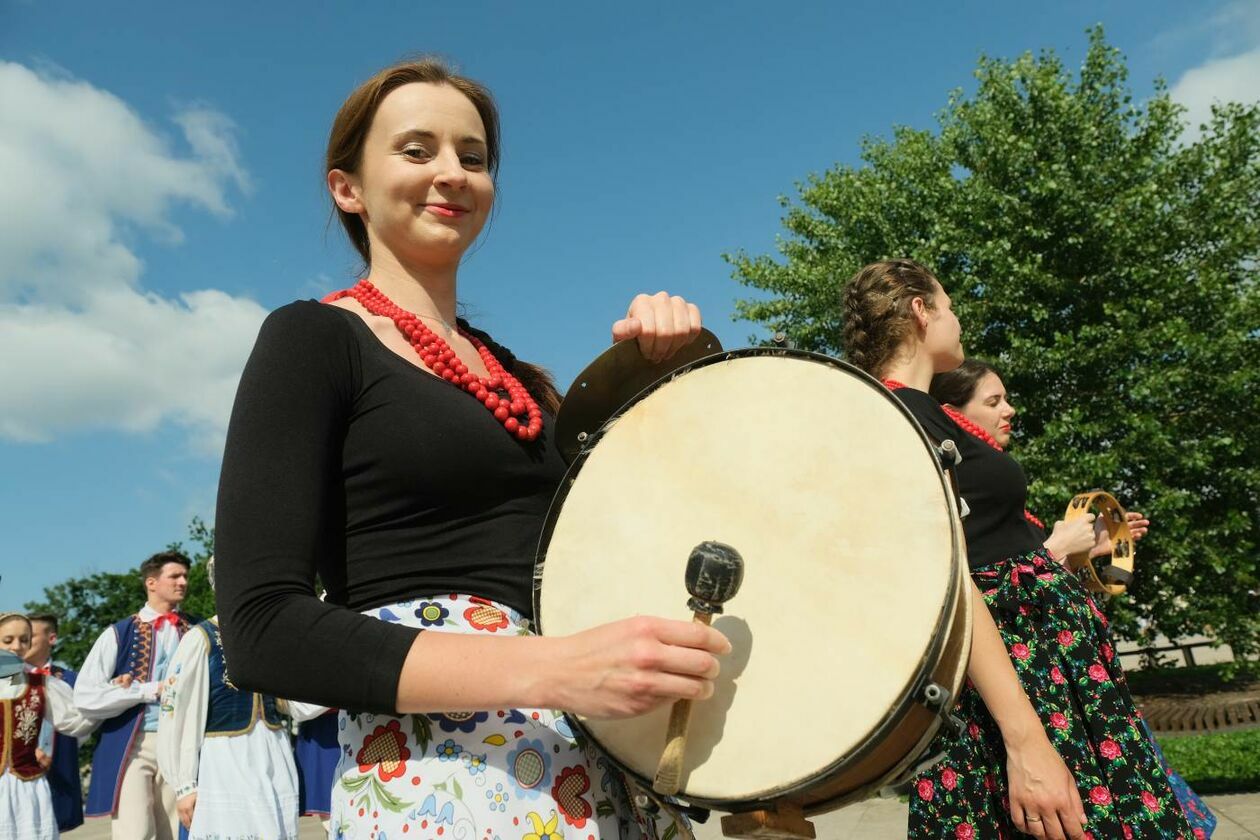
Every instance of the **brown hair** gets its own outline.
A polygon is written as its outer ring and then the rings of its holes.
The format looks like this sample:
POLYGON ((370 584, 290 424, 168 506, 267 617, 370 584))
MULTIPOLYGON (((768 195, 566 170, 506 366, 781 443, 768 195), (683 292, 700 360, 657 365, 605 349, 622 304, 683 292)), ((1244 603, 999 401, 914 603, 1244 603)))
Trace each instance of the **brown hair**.
MULTIPOLYGON (((394 64, 381 70, 354 90, 342 105, 333 121, 325 156, 325 173, 337 169, 353 173, 361 166, 364 143, 381 102, 388 93, 406 84, 415 83, 443 84, 452 87, 466 96, 479 113, 486 133, 487 167, 493 179, 497 176, 501 155, 499 114, 493 96, 487 87, 476 81, 456 73, 439 59, 427 56, 394 64)), ((517 359, 507 367, 545 410, 553 414, 558 410, 561 397, 547 369, 517 359)), ((334 202, 334 209, 352 245, 369 267, 371 262, 369 237, 361 215, 341 210, 334 202)))
POLYGON ((929 389, 930 395, 942 404, 949 404, 959 408, 971 401, 980 380, 990 373, 997 374, 997 370, 990 364, 980 359, 967 359, 957 368, 951 371, 933 375, 929 389))
MULTIPOLYGON (((427 57, 400 62, 381 70, 354 90, 342 105, 334 119, 326 150, 325 173, 337 169, 353 173, 361 166, 364 143, 379 106, 388 93, 411 82, 447 85, 465 95, 478 111, 486 133, 487 167, 492 176, 497 175, 500 158, 500 135, 498 110, 490 91, 480 83, 455 73, 439 59, 427 57)), ((360 215, 344 211, 333 205, 351 243, 366 264, 370 264, 370 246, 366 228, 360 215)))
POLYGON ((26 623, 29 631, 33 632, 30 619, 25 614, 17 612, 0 612, 0 626, 13 620, 21 620, 26 623))
POLYGON ((876 377, 880 375, 892 359, 902 343, 913 331, 911 300, 921 297, 929 308, 933 308, 938 281, 929 269, 911 259, 893 259, 873 263, 860 270, 846 285, 843 291, 843 308, 844 314, 843 343, 846 359, 876 377))
POLYGON ((177 563, 183 565, 187 571, 191 566, 191 562, 187 556, 178 551, 165 551, 153 555, 141 563, 139 570, 142 582, 152 577, 158 577, 166 564, 171 563, 177 563))
POLYGON ((27 615, 28 620, 33 623, 38 622, 50 625, 51 633, 57 633, 59 629, 59 621, 56 615, 49 613, 33 613, 27 615))

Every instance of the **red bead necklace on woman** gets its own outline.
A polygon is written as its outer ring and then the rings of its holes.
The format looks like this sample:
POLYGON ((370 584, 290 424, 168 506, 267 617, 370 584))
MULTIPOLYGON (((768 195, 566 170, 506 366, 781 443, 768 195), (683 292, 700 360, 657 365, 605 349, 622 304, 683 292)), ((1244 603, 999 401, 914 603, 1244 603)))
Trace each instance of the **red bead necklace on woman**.
MULTIPOLYGON (((988 432, 973 421, 952 407, 941 404, 941 408, 960 428, 986 443, 998 451, 1003 451, 1001 446, 988 432)), ((1024 515, 1028 521, 1044 531, 1045 527, 1040 520, 1025 508, 1024 515)), ((883 379, 883 384, 891 390, 908 388, 908 386, 895 380, 883 379)))
POLYGON ((364 278, 351 288, 331 293, 322 300, 330 302, 349 297, 354 299, 369 313, 390 318, 420 357, 425 366, 435 374, 469 393, 481 402, 505 428, 507 432, 522 441, 535 441, 542 431, 542 413, 536 402, 521 383, 501 365, 484 343, 461 327, 455 328, 476 350, 490 376, 481 377, 471 372, 447 343, 423 323, 420 317, 398 306, 368 280, 364 278))

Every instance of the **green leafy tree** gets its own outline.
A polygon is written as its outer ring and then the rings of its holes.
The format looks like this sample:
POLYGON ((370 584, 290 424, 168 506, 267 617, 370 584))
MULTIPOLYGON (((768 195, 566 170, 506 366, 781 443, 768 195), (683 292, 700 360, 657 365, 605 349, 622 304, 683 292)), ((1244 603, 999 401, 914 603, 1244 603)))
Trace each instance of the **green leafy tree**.
MULTIPOLYGON (((81 665, 98 636, 106 627, 137 610, 144 600, 145 592, 137 564, 135 568, 122 573, 102 572, 87 576, 74 578, 45 589, 43 600, 26 603, 27 612, 47 612, 59 617, 59 637, 55 658, 77 669, 81 665)), ((193 561, 183 609, 192 615, 207 617, 214 613, 214 599, 208 583, 205 562, 213 552, 214 531, 198 517, 194 517, 189 527, 189 540, 197 546, 189 553, 180 542, 169 544, 166 549, 186 552, 193 561)))
POLYGON ((1108 607, 1122 636, 1141 640, 1206 631, 1244 655, 1260 650, 1260 420, 1260 106, 1235 103, 1218 106, 1197 135, 1183 133, 1182 110, 1159 82, 1146 102, 1133 101, 1123 59, 1096 28, 1080 71, 1073 74, 1052 51, 1008 60, 981 58, 974 94, 953 91, 934 131, 895 128, 890 139, 864 139, 859 167, 841 166, 809 177, 785 206, 779 257, 728 254, 736 279, 761 293, 737 303, 739 317, 785 332, 802 348, 840 355, 840 287, 858 268, 877 259, 908 255, 934 268, 954 299, 969 353, 997 363, 1020 411, 1017 453, 1032 479, 1031 506, 1048 520, 1057 519, 1073 492, 1101 486, 1153 519, 1152 532, 1138 547, 1136 584, 1108 607))

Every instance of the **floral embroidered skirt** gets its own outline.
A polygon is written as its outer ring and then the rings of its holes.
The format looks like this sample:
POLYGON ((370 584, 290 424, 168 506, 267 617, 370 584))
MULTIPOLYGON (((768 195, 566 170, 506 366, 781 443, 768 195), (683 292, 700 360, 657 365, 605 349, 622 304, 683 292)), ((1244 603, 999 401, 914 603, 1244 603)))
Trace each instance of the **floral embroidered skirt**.
MULTIPOLYGON (((658 822, 632 806, 620 775, 572 730, 562 714, 550 710, 506 709, 475 712, 394 716, 340 712, 338 724, 341 754, 332 792, 331 837, 364 840, 667 840, 677 834, 671 818, 661 815, 658 822)), ((404 602, 366 611, 366 615, 435 632, 529 635, 528 621, 510 608, 465 594, 445 596, 404 602)))
MULTIPOLYGON (((1077 781, 1087 818, 1085 837, 1094 840, 1175 840, 1207 836, 1191 828, 1132 700, 1109 637, 1107 621, 1077 578, 1041 550, 971 571, 972 576, 987 602, 1019 677, 1050 738, 1077 781)), ((945 753, 943 759, 916 779, 910 794, 909 837, 915 839, 984 840, 1022 837, 1010 820, 1004 748, 998 728, 969 680, 954 711, 966 724, 961 738, 942 731, 932 749, 945 753)))

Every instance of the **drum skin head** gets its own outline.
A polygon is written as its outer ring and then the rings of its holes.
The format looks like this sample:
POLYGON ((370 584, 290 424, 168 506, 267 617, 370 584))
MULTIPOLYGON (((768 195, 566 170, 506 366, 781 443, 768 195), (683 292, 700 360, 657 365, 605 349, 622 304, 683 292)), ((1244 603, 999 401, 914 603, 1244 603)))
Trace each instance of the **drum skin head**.
POLYGON ((720 342, 710 330, 702 329, 699 335, 667 360, 656 363, 647 360, 641 353, 635 340, 620 341, 609 348, 587 366, 572 382, 556 415, 555 430, 557 445, 567 463, 571 463, 582 449, 585 438, 579 436, 593 434, 619 410, 647 387, 686 365, 722 350, 720 342))
MULTIPOLYGON (((958 526, 950 493, 926 437, 895 399, 869 377, 822 357, 771 352, 706 360, 648 394, 619 415, 571 470, 540 547, 539 626, 546 635, 567 635, 626 617, 648 615, 690 621, 683 571, 692 548, 708 539, 730 544, 744 556, 744 585, 712 623, 733 642, 712 699, 693 704, 680 796, 686 799, 732 802, 765 802, 784 789, 800 786, 860 748, 917 677, 958 574, 958 526)), ((669 704, 631 721, 578 720, 597 742, 632 773, 650 780, 664 746, 669 704)))

